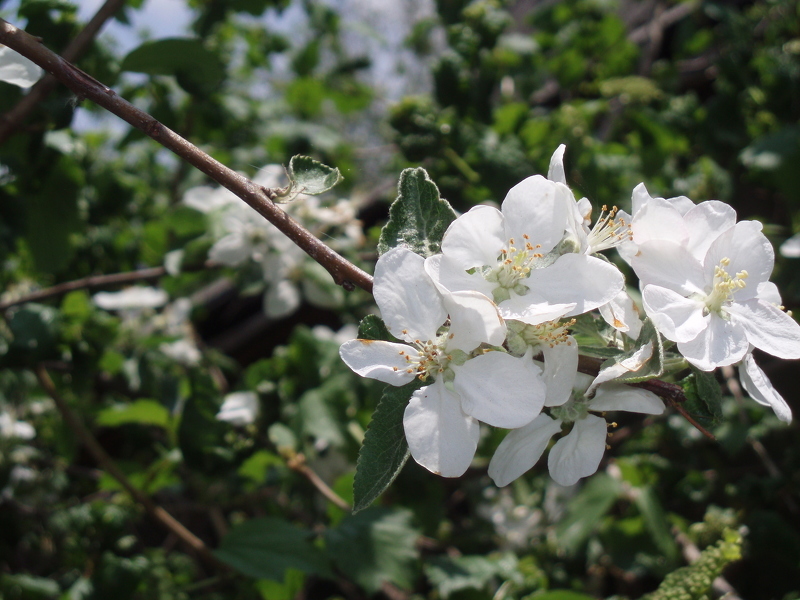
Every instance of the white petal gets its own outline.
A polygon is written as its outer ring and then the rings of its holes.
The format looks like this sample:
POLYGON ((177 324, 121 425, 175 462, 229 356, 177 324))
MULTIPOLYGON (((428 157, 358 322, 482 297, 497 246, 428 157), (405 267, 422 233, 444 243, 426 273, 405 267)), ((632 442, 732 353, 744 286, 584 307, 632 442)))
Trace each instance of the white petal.
POLYGON ((228 422, 234 425, 241 426, 247 425, 253 423, 256 419, 260 410, 259 400, 257 394, 253 392, 235 392, 225 396, 224 401, 219 411, 216 416, 217 420, 228 422))
POLYGON ((796 258, 800 257, 800 233, 789 238, 782 243, 779 249, 781 255, 787 258, 796 258))
POLYGON ((562 184, 567 185, 563 160, 564 155, 566 148, 565 144, 560 144, 553 154, 550 161, 547 179, 562 184))
POLYGON ((476 206, 452 222, 445 233, 442 243, 442 253, 464 270, 485 265, 495 265, 502 249, 507 247, 508 241, 505 234, 503 215, 497 209, 487 206, 476 206))
POLYGON ((639 370, 652 357, 654 350, 654 346, 652 341, 650 341, 640 347, 630 356, 608 367, 602 369, 586 391, 587 394, 592 394, 595 389, 602 384, 613 380, 623 375, 639 370))
POLYGON ((642 292, 642 298, 645 311, 661 334, 670 340, 678 342, 688 342, 697 337, 708 325, 710 317, 703 315, 704 304, 700 301, 684 297, 679 293, 657 285, 646 285, 642 292))
POLYGON ((767 281, 759 284, 758 287, 758 294, 757 296, 760 301, 777 306, 783 305, 779 289, 774 283, 767 281))
POLYGON ((711 245, 721 234, 736 224, 736 211, 729 205, 723 202, 713 200, 700 203, 687 212, 684 217, 684 221, 689 234, 688 247, 693 256, 702 261, 711 245))
POLYGON ((151 287, 133 286, 118 292, 102 292, 98 293, 93 296, 93 302, 99 307, 105 310, 125 310, 151 308, 157 308, 167 303, 169 299, 168 293, 163 290, 151 287))
POLYGON ((591 410, 599 412, 615 410, 657 415, 663 413, 665 408, 663 401, 655 394, 647 390, 616 383, 607 383, 598 388, 589 406, 591 410))
POLYGON ((541 412, 546 394, 546 389, 540 368, 534 364, 529 353, 520 359, 499 351, 492 351, 469 360, 462 366, 453 368, 456 374, 453 386, 461 397, 464 412, 477 419, 493 426, 512 429, 523 426, 531 421, 541 412))
POLYGON ((541 295, 532 290, 521 296, 514 295, 509 299, 501 302, 498 308, 502 317, 507 320, 518 320, 531 325, 536 325, 561 318, 573 310, 578 303, 574 302, 563 304, 557 304, 551 303, 541 295))
POLYGON ((389 331, 396 337, 410 341, 417 340, 426 341, 434 339, 438 328, 445 322, 447 314, 438 291, 424 269, 424 258, 403 247, 396 247, 382 255, 376 263, 374 282, 374 297, 381 311, 381 315, 389 331))
POLYGON ((488 473, 498 487, 504 487, 533 467, 545 450, 552 436, 561 430, 561 421, 553 419, 547 415, 541 414, 529 424, 521 428, 512 430, 501 442, 491 460, 488 469, 488 473))
POLYGON ((714 277, 707 279, 702 264, 694 257, 690 253, 687 248, 673 241, 663 240, 652 240, 639 245, 639 252, 631 261, 631 265, 639 278, 641 286, 653 284, 676 291, 684 296, 696 293, 705 293, 706 282, 711 283, 714 277))
POLYGON ((800 358, 800 326, 794 319, 774 305, 754 299, 744 302, 738 302, 728 307, 732 321, 739 325, 746 333, 747 339, 751 344, 768 353, 781 358, 790 359, 800 358))
POLYGON ((359 375, 396 386, 401 386, 411 381, 416 375, 415 368, 409 373, 409 364, 405 357, 409 355, 414 357, 418 355, 417 350, 409 346, 385 341, 367 340, 356 339, 348 341, 341 345, 339 352, 340 356, 347 366, 359 375))
POLYGON ((692 341, 678 343, 678 350, 685 358, 699 369, 705 371, 710 371, 718 367, 730 365, 740 361, 749 348, 748 340, 744 328, 740 325, 731 321, 724 320, 715 314, 711 314, 708 321, 709 326, 692 341))
POLYGON ((606 322, 617 330, 627 334, 627 336, 634 340, 638 338, 643 324, 639 312, 638 308, 629 294, 624 290, 616 295, 611 301, 599 307, 599 312, 606 322))
POLYGON ((575 200, 568 188, 564 185, 552 182, 539 175, 525 179, 510 190, 504 200, 501 208, 504 220, 506 239, 513 238, 518 247, 524 247, 525 242, 524 235, 530 236, 528 240, 532 245, 540 245, 540 252, 547 253, 561 240, 565 232, 569 215, 570 203, 574 204, 575 200))
POLYGON ((755 221, 742 221, 722 234, 712 243, 706 256, 704 264, 707 280, 712 281, 715 269, 722 259, 730 259, 730 264, 724 268, 732 276, 741 271, 747 271, 746 287, 736 291, 734 296, 737 301, 745 300, 757 296, 759 284, 768 280, 774 265, 774 252, 769 241, 761 231, 762 225, 755 221))
POLYGON ((568 312, 567 316, 579 315, 605 304, 614 298, 624 287, 624 279, 618 268, 609 262, 590 256, 570 253, 560 257, 549 267, 533 270, 529 278, 524 282, 531 290, 541 294, 552 304, 566 304, 574 301, 575 307, 568 312))
POLYGON ((0 80, 23 88, 31 87, 42 76, 43 71, 39 66, 10 48, 3 46, 0 49, 0 80))
POLYGON ((253 250, 251 245, 246 240, 243 232, 232 232, 219 240, 213 245, 209 251, 209 260, 228 266, 236 267, 240 265, 249 259, 253 250))
POLYGON ((433 385, 422 388, 414 393, 404 412, 403 424, 410 451, 414 459, 421 465, 430 471, 445 477, 457 477, 463 474, 470 465, 476 449, 480 434, 478 422, 464 413, 461 409, 458 396, 447 389, 441 382, 437 381, 433 385))
POLYGON ((426 272, 437 287, 441 293, 463 291, 477 291, 491 298, 496 285, 487 281, 480 273, 468 274, 463 266, 447 255, 439 254, 425 258, 425 268, 426 272))
POLYGON ((606 420, 593 415, 588 416, 575 422, 572 431, 565 437, 557 441, 550 451, 548 458, 548 465, 551 476, 556 483, 565 486, 573 485, 580 479, 596 472, 604 453, 607 435, 606 420))
POLYGON ((646 188, 644 183, 640 183, 632 190, 632 214, 635 215, 639 213, 648 202, 652 200, 652 198, 646 188))
POLYGON ((499 314, 496 305, 484 295, 473 291, 463 291, 443 294, 443 301, 451 319, 450 333, 452 337, 447 344, 448 349, 456 348, 469 353, 483 342, 497 347, 502 344, 506 335, 506 328, 505 323, 499 314))
POLYGON ((681 245, 688 239, 689 233, 684 222, 682 214, 670 203, 660 198, 653 198, 646 202, 638 211, 634 210, 631 226, 634 242, 639 245, 654 240, 671 241, 681 245))
POLYGON ((756 363, 752 353, 748 353, 739 365, 739 374, 741 383, 748 394, 760 404, 771 407, 780 420, 789 423, 792 419, 792 413, 790 408, 783 398, 772 385, 766 375, 756 363))
POLYGON ((578 344, 572 336, 568 336, 564 342, 557 344, 552 347, 546 344, 542 348, 544 364, 543 378, 547 388, 545 406, 560 406, 572 397, 572 390, 575 383, 579 358, 578 344))
POLYGON ((270 317, 275 319, 286 316, 292 313, 299 307, 301 300, 300 292, 296 285, 292 282, 287 280, 282 280, 275 283, 270 284, 265 294, 263 303, 265 314, 270 317))

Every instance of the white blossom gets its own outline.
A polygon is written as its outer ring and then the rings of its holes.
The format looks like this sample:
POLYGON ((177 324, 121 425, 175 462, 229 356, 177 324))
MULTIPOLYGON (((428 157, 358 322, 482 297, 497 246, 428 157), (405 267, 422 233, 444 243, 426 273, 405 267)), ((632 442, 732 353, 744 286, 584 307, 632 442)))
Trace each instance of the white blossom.
POLYGON ((605 383, 598 388, 593 398, 587 399, 584 394, 592 379, 586 375, 576 372, 570 396, 556 407, 549 409, 550 415, 543 413, 526 426, 513 430, 504 438, 491 460, 488 473, 499 487, 507 485, 533 467, 545 451, 551 438, 562 430, 563 426, 572 424, 572 428, 568 434, 558 440, 549 452, 548 465, 550 475, 556 483, 566 486, 575 484, 578 480, 596 472, 606 447, 608 425, 603 417, 592 414, 616 410, 649 414, 661 414, 664 409, 663 403, 653 392, 615 383, 605 383))
POLYGON ((484 296, 471 290, 442 295, 425 271, 423 258, 400 246, 382 255, 375 266, 374 295, 388 330, 406 343, 368 340, 352 340, 340 346, 340 354, 345 363, 358 374, 397 386, 407 384, 416 377, 431 383, 413 394, 404 414, 404 427, 410 450, 415 460, 430 471, 449 477, 460 476, 468 468, 477 447, 480 421, 504 428, 518 427, 532 420, 542 408, 546 392, 539 367, 532 362, 530 351, 521 359, 497 350, 469 356, 482 342, 496 347, 505 338, 505 327, 494 305, 484 296), (443 328, 449 314, 450 326, 443 328))
POLYGON ((260 405, 258 395, 254 392, 245 391, 227 394, 219 411, 216 416, 217 420, 224 421, 236 426, 244 426, 254 423, 258 416, 260 411, 260 405))
MULTIPOLYGON (((800 325, 773 303, 775 286, 767 281, 773 269, 774 257, 771 245, 761 231, 760 222, 743 221, 718 234, 713 227, 709 227, 710 244, 692 235, 682 243, 670 240, 652 239, 641 244, 631 263, 640 279, 645 310, 663 336, 675 342, 681 354, 699 369, 707 371, 741 361, 752 345, 766 352, 782 358, 800 358, 800 325)), ((700 209, 708 203, 703 203, 691 211, 700 209)))
MULTIPOLYGON (((500 210, 487 206, 477 206, 451 223, 442 240, 442 254, 426 259, 426 268, 433 279, 450 291, 475 290, 496 301, 503 319, 514 319, 533 325, 567 316, 581 314, 611 301, 623 287, 624 281, 618 269, 608 262, 581 252, 574 252, 574 242, 565 241, 565 232, 576 230, 576 202, 570 189, 560 181, 553 181, 537 175, 526 179, 512 188, 503 202, 500 210)), ((555 154, 550 176, 562 179, 563 171, 559 156, 564 151, 560 148, 555 154)))
POLYGON ((160 307, 167 303, 169 299, 168 294, 163 290, 151 287, 135 286, 116 292, 99 292, 93 296, 94 303, 99 307, 105 310, 112 310, 119 311, 130 310, 151 309, 160 307))

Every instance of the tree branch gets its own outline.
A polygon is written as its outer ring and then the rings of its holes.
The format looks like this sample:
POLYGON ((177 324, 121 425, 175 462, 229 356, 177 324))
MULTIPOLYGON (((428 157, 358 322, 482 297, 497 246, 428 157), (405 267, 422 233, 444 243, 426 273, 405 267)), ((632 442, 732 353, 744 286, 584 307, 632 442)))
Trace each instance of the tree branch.
MULTIPOLYGON (((48 74, 40 80, 19 103, 4 115, 0 116, 0 145, 21 125, 37 104, 49 95, 56 85, 57 81, 54 77, 48 74)), ((107 0, 93 17, 63 51, 62 56, 64 60, 73 62, 83 55, 106 22, 125 4, 126 0, 107 0)))
POLYGON ((134 486, 75 413, 71 409, 65 400, 59 394, 44 365, 38 365, 35 370, 36 375, 40 385, 53 400, 66 423, 86 447, 101 467, 118 481, 133 499, 144 507, 147 512, 156 520, 193 550, 205 564, 218 570, 227 570, 228 566, 218 560, 204 542, 196 536, 164 509, 153 501, 150 497, 134 486))
POLYGON ((235 194, 263 216, 330 273, 336 283, 351 292, 356 286, 372 293, 372 277, 331 249, 290 217, 272 201, 275 192, 258 185, 214 159, 148 114, 123 99, 112 90, 43 46, 38 40, 0 18, 0 41, 43 68, 83 99, 87 98, 129 123, 235 194))

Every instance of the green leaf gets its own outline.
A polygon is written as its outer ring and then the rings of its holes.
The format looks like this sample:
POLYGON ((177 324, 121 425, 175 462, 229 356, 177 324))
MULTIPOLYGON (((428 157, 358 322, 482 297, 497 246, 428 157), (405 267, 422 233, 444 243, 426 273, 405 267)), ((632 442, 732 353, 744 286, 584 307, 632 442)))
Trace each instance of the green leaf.
POLYGON ((35 360, 45 357, 54 352, 58 331, 59 312, 52 307, 34 303, 27 303, 20 307, 12 309, 11 315, 7 322, 13 336, 13 340, 9 346, 9 351, 17 358, 35 360))
POLYGON ((650 320, 645 319, 639 336, 636 341, 635 347, 627 351, 605 361, 600 369, 600 375, 609 368, 614 370, 610 372, 615 374, 613 381, 621 383, 635 383, 662 376, 664 372, 664 350, 662 338, 650 320), (652 355, 641 363, 636 357, 647 344, 652 344, 652 355))
POLYGON ((636 487, 636 493, 632 495, 653 541, 668 564, 674 565, 679 560, 680 552, 671 531, 671 527, 665 513, 661 502, 657 494, 651 486, 636 487))
POLYGON ((443 556, 430 558, 424 566, 425 573, 430 581, 437 589, 442 598, 446 599, 455 592, 468 589, 477 590, 485 590, 487 585, 494 579, 506 580, 519 577, 518 569, 519 561, 514 553, 508 553, 497 556, 465 556, 453 557, 443 556))
POLYGON ((425 385, 417 379, 402 387, 387 387, 374 413, 359 453, 354 482, 354 514, 366 508, 388 488, 402 469, 410 454, 406 440, 403 425, 403 416, 405 408, 413 392, 425 385))
POLYGON ((338 168, 332 168, 307 156, 297 155, 290 160, 288 172, 290 185, 286 192, 278 196, 280 202, 289 202, 299 194, 318 195, 330 190, 343 179, 338 168))
POLYGON ((215 554, 219 559, 240 572, 251 577, 283 582, 288 568, 310 574, 333 578, 326 556, 309 541, 309 534, 295 527, 285 520, 273 517, 264 517, 249 520, 234 527, 223 539, 215 554))
POLYGON ((60 588, 57 582, 51 579, 33 576, 22 573, 17 574, 4 574, 0 575, 0 589, 7 593, 14 598, 21 598, 35 600, 57 597, 60 591, 60 588))
POLYGON ((538 594, 534 594, 528 597, 528 600, 594 600, 593 597, 583 594, 567 590, 554 590, 538 594))
POLYGON ((603 516, 608 512, 622 492, 621 483, 604 473, 599 473, 592 477, 574 498, 570 501, 567 516, 556 526, 556 538, 561 546, 570 554, 576 553, 593 531, 603 516))
POLYGON ((130 52, 122 61, 121 70, 144 73, 151 75, 174 75, 179 83, 188 92, 210 93, 216 89, 225 77, 225 70, 220 60, 215 54, 204 47, 202 41, 196 38, 168 38, 146 42, 130 52))
POLYGON ((424 257, 439 253, 442 239, 447 228, 456 217, 455 212, 447 201, 440 198, 439 190, 423 168, 404 169, 401 174, 398 186, 398 196, 390 208, 389 220, 382 230, 378 245, 379 256, 396 246, 404 246, 424 257))
POLYGON ((358 333, 358 339, 390 341, 394 342, 398 341, 389 331, 382 319, 376 315, 370 314, 363 318, 359 324, 358 333))
POLYGON ((687 401, 684 405, 685 409, 704 427, 710 427, 718 425, 722 420, 722 392, 720 386, 712 372, 704 372, 691 365, 692 373, 679 382, 683 388, 687 401))
POLYGON ((412 587, 416 574, 415 564, 419 555, 415 545, 420 533, 411 526, 412 511, 375 507, 344 519, 337 528, 327 530, 325 536, 327 552, 336 567, 360 585, 371 594, 378 592, 385 581, 389 581, 402 588, 408 589, 412 587))
POLYGON ((170 417, 168 410, 157 401, 149 399, 140 399, 128 404, 121 404, 102 410, 96 418, 96 425, 112 427, 133 423, 145 425, 151 425, 168 428, 170 417))

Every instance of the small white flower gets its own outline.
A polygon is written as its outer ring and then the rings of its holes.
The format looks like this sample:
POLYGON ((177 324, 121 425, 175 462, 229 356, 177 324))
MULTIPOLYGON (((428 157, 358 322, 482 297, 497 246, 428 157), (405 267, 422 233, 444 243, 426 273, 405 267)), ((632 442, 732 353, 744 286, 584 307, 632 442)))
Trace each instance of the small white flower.
MULTIPOLYGON (((576 231, 576 202, 570 189, 560 181, 553 181, 537 175, 526 179, 512 188, 504 200, 500 210, 487 206, 477 206, 455 220, 446 231, 442 243, 442 254, 427 258, 426 268, 433 279, 450 291, 473 290, 479 291, 496 302, 504 319, 513 319, 534 325, 566 316, 579 315, 611 301, 624 286, 623 276, 615 266, 601 259, 571 251, 575 243, 564 244, 565 231, 576 231)), ((558 179, 563 178, 563 169, 559 157, 564 149, 558 148, 549 175, 558 179)))
POLYGON ((9 412, 2 412, 0 415, 0 438, 16 438, 26 440, 33 439, 36 435, 35 429, 29 423, 15 419, 9 412))
POLYGON ((604 320, 615 329, 625 334, 630 338, 634 340, 638 339, 640 333, 643 325, 640 314, 640 310, 635 303, 627 291, 623 290, 608 303, 599 307, 599 311, 604 320))
POLYGON ((484 296, 472 290, 442 295, 425 272, 423 258, 399 246, 382 255, 375 268, 374 295, 389 332, 407 343, 364 340, 352 340, 340 346, 340 354, 345 363, 358 374, 397 386, 403 385, 416 378, 433 381, 413 394, 404 414, 404 427, 411 454, 417 462, 429 470, 447 477, 458 477, 468 468, 477 447, 480 421, 499 427, 518 427, 532 420, 542 408, 546 392, 539 367, 532 362, 530 352, 520 359, 499 351, 492 351, 470 359, 468 355, 483 342, 496 347, 505 338, 505 327, 494 305, 484 296), (450 327, 441 329, 450 314, 450 327))
POLYGON ((163 290, 151 287, 136 286, 127 288, 118 292, 101 292, 94 295, 93 300, 96 305, 105 310, 126 310, 149 309, 161 307, 168 302, 169 298, 167 293, 163 290))
POLYGON ((254 423, 258 416, 260 411, 260 405, 258 395, 254 392, 245 391, 227 394, 219 411, 216 416, 217 420, 224 421, 236 426, 244 426, 254 423))
POLYGON ((23 88, 28 88, 35 84, 42 75, 43 71, 39 66, 10 48, 0 45, 0 80, 23 88))
POLYGON ((570 398, 558 406, 549 409, 552 416, 541 414, 528 425, 511 431, 503 440, 491 460, 488 473, 499 487, 507 485, 534 466, 546 449, 551 438, 562 430, 563 425, 572 424, 572 430, 554 444, 548 456, 548 466, 551 476, 556 483, 566 486, 575 484, 578 480, 596 472, 606 448, 607 424, 604 418, 593 414, 617 410, 647 414, 661 414, 664 409, 663 402, 652 392, 620 384, 608 383, 601 385, 592 399, 587 399, 583 394, 591 382, 591 377, 577 372, 570 398))
POLYGON ((195 344, 191 341, 186 339, 180 339, 172 342, 165 342, 159 345, 159 350, 165 355, 179 363, 188 366, 194 366, 200 363, 202 355, 195 344))
POLYGON ((701 370, 710 371, 717 367, 735 364, 743 359, 751 344, 768 353, 783 358, 800 358, 800 325, 773 303, 775 286, 767 281, 773 269, 774 257, 772 247, 761 231, 761 224, 754 221, 742 221, 719 234, 711 227, 708 235, 714 239, 709 245, 692 236, 682 244, 670 240, 654 239, 641 244, 631 263, 641 282, 644 307, 649 317, 664 337, 675 342, 682 355, 701 370))

